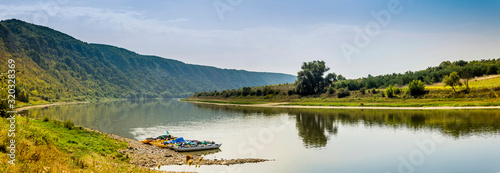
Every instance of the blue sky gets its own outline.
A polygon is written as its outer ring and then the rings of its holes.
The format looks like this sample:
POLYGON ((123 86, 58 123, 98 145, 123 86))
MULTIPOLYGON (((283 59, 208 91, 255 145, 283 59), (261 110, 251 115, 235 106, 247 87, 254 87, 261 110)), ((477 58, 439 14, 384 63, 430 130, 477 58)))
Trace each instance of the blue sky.
POLYGON ((188 0, 138 1, 98 0, 77 1, 61 0, 14 1, 0 0, 0 19, 17 18, 28 22, 47 26, 71 35, 85 42, 109 44, 125 48, 141 54, 153 55, 180 60, 187 63, 206 65, 224 68, 296 74, 303 61, 324 60, 332 71, 350 78, 356 78, 365 76, 424 69, 429 66, 434 66, 445 60, 500 58, 500 1, 426 0, 321 0, 312 1, 284 0, 265 1, 259 0, 188 0), (380 15, 384 25, 372 13, 380 15), (390 20, 384 14, 389 14, 390 20))

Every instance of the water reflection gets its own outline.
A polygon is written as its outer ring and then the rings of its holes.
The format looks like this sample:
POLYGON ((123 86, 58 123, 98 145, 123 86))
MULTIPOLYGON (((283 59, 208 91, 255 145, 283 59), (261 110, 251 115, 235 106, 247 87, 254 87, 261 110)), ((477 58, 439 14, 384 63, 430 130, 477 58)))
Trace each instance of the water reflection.
POLYGON ((114 101, 94 103, 79 105, 71 105, 32 109, 26 112, 30 117, 39 118, 48 117, 52 119, 71 120, 76 124, 110 133, 114 133, 125 137, 134 138, 134 135, 130 133, 130 129, 160 126, 170 126, 174 124, 182 124, 210 122, 216 123, 225 118, 253 116, 272 116, 285 114, 294 119, 298 137, 302 140, 303 145, 307 148, 318 148, 325 147, 332 136, 342 133, 342 126, 355 126, 378 127, 419 131, 432 131, 455 139, 473 136, 498 135, 500 127, 500 110, 356 110, 308 109, 261 108, 238 106, 221 106, 206 104, 194 104, 182 102, 175 100, 131 100, 127 101, 114 101))
POLYGON ((339 128, 335 125, 335 121, 333 117, 324 117, 316 115, 300 114, 296 116, 296 127, 298 130, 298 135, 301 137, 304 144, 307 148, 315 148, 327 146, 326 145, 330 135, 337 133, 338 129, 339 128))
POLYGON ((259 113, 269 117, 277 114, 286 113, 296 118, 296 127, 298 131, 298 135, 302 140, 305 147, 325 147, 330 136, 339 133, 338 124, 354 126, 359 125, 363 125, 367 127, 382 127, 398 129, 411 129, 416 131, 427 130, 438 132, 444 135, 457 139, 480 135, 498 135, 500 131, 500 110, 360 110, 316 109, 295 109, 273 108, 259 108, 239 106, 218 106, 206 104, 195 104, 197 107, 205 109, 215 109, 219 110, 241 112, 247 115, 254 113, 259 113))

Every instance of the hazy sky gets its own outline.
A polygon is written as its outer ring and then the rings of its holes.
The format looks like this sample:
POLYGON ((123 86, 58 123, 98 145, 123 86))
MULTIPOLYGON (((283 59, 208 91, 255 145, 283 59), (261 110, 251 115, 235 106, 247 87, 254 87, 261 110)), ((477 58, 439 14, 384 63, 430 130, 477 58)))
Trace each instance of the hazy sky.
POLYGON ((47 26, 68 34, 86 42, 109 44, 125 48, 141 54, 154 55, 179 60, 188 63, 214 66, 224 68, 286 73, 296 75, 303 61, 324 60, 333 71, 349 78, 356 78, 365 76, 424 69, 429 66, 434 66, 445 60, 500 58, 500 1, 496 0, 467 1, 459 0, 317 0, 313 1, 283 0, 264 1, 260 0, 166 0, 158 1, 104 0, 71 1, 67 0, 46 0, 28 1, 0 0, 0 19, 17 18, 28 22, 47 26))

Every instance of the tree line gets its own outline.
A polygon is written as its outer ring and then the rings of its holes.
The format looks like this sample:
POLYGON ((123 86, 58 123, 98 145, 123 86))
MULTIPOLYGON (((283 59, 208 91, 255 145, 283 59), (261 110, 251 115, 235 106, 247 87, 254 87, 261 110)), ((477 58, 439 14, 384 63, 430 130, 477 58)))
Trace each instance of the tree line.
POLYGON ((457 93, 456 86, 466 85, 466 91, 469 91, 468 81, 473 78, 478 76, 500 74, 500 59, 482 59, 480 60, 466 61, 462 60, 454 61, 444 61, 438 66, 426 68, 428 69, 417 71, 408 71, 404 73, 395 73, 376 76, 368 75, 364 77, 356 79, 346 79, 343 75, 332 72, 326 73, 331 69, 322 61, 303 62, 301 69, 297 74, 297 79, 294 84, 294 88, 287 91, 283 91, 279 90, 275 91, 270 87, 266 87, 265 90, 246 87, 242 89, 207 92, 196 93, 194 97, 203 96, 222 96, 226 97, 235 96, 268 96, 269 94, 298 95, 302 96, 328 94, 335 94, 339 97, 345 97, 350 95, 350 91, 358 91, 362 94, 368 92, 377 93, 377 89, 386 88, 382 96, 393 97, 400 94, 407 94, 413 96, 425 95, 425 84, 442 83, 450 87, 457 93), (398 87, 409 86, 406 90, 398 87), (460 82, 460 79, 464 79, 464 83, 460 82))

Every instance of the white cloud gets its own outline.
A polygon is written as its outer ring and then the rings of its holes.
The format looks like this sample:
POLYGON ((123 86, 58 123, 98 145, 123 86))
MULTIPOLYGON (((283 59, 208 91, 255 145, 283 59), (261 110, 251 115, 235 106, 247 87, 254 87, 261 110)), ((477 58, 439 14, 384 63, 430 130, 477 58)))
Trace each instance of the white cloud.
MULTIPOLYGON (((257 71, 271 71, 295 74, 302 62, 319 59, 324 60, 335 72, 343 74, 348 77, 356 77, 365 76, 370 73, 375 74, 401 72, 411 69, 417 70, 432 65, 437 65, 443 59, 457 56, 464 59, 483 58, 500 53, 497 49, 491 48, 499 45, 500 36, 496 35, 486 37, 480 33, 476 34, 465 33, 421 33, 384 29, 380 34, 372 39, 370 45, 363 49, 361 53, 354 56, 352 62, 346 62, 339 49, 339 44, 343 42, 352 42, 355 35, 354 26, 329 23, 318 24, 302 28, 289 28, 266 26, 222 30, 197 28, 193 29, 178 27, 174 24, 193 22, 185 18, 163 19, 154 19, 147 16, 143 13, 127 9, 123 10, 86 7, 63 7, 57 8, 57 12, 49 16, 49 26, 88 42, 111 44, 125 48, 143 54, 151 54, 180 60, 189 63, 209 65, 225 68, 233 68, 257 71), (474 57, 465 56, 482 55, 474 57)), ((10 6, 0 5, 0 10, 3 17, 24 17, 43 12, 39 6, 10 6)))

